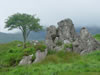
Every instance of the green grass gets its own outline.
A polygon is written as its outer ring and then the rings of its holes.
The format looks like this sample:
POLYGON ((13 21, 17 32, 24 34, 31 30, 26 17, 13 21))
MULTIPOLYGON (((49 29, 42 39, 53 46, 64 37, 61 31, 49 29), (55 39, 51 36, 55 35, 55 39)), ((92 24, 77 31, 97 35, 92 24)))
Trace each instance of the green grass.
POLYGON ((100 51, 96 51, 91 53, 84 56, 81 56, 77 54, 73 53, 60 51, 61 52, 59 52, 55 54, 48 55, 45 60, 41 61, 40 63, 28 65, 23 66, 19 66, 2 68, 0 71, 1 75, 67 75, 65 74, 74 75, 80 74, 85 75, 83 74, 87 75, 92 74, 90 75, 95 75, 95 74, 99 75, 100 73, 99 74, 100 70, 100 51))
POLYGON ((100 41, 100 34, 96 34, 95 36, 94 34, 94 38, 96 38, 96 40, 100 41))
MULTIPOLYGON (((23 49, 23 43, 19 41, 15 41, 10 43, 4 44, 0 44, 0 66, 8 67, 13 66, 19 65, 18 64, 20 60, 21 60, 23 56, 27 56, 33 54, 35 55, 36 49, 35 51, 34 46, 31 46, 28 42, 27 44, 27 48, 25 49, 23 49), (21 44, 21 47, 17 47, 18 44, 21 44)), ((34 57, 33 56, 33 58, 34 58, 34 57)))
MULTIPOLYGON (((14 42, 13 42, 6 44, 0 44, 0 75, 100 75, 100 50, 95 51, 90 53, 83 56, 80 56, 79 54, 68 52, 61 51, 56 53, 55 51, 49 51, 49 53, 46 58, 42 61, 38 63, 34 64, 27 65, 23 66, 17 66, 17 65, 19 61, 24 55, 28 55, 33 54, 36 52, 35 49, 35 47, 30 45, 31 44, 27 43, 27 49, 23 49, 22 47, 17 47, 17 44, 22 44, 22 42, 16 41, 14 42), (12 63, 17 63, 15 64, 12 63)), ((99 40, 100 35, 95 35, 97 36, 93 36, 98 40, 99 40)))

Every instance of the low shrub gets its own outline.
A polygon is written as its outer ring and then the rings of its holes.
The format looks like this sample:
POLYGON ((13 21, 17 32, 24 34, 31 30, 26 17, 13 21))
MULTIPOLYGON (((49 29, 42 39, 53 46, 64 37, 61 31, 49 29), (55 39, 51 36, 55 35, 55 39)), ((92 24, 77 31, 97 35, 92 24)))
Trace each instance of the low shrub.
POLYGON ((7 53, 6 57, 5 55, 6 59, 3 61, 5 61, 7 66, 13 66, 17 65, 22 58, 24 54, 21 52, 16 52, 14 53, 7 53))
POLYGON ((68 44, 64 44, 64 49, 68 48, 72 48, 73 47, 72 43, 68 44))
POLYGON ((31 47, 24 49, 24 55, 27 56, 33 54, 35 54, 36 51, 34 47, 31 47))
POLYGON ((41 52, 45 51, 46 47, 46 45, 42 44, 38 44, 34 46, 36 50, 40 50, 41 52))
POLYGON ((57 46, 61 46, 63 44, 62 41, 57 41, 56 44, 57 46))
POLYGON ((54 50, 48 50, 48 55, 51 55, 56 53, 56 51, 54 50))

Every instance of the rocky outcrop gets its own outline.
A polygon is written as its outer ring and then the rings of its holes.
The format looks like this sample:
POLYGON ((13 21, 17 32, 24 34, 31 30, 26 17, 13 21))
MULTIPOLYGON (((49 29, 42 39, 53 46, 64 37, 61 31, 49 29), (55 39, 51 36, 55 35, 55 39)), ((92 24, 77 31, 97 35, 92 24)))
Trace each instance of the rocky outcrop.
POLYGON ((93 38, 92 36, 85 27, 82 28, 80 32, 80 34, 77 34, 75 30, 74 25, 71 19, 66 19, 64 20, 63 20, 59 22, 58 23, 58 27, 56 28, 55 26, 51 26, 47 28, 46 43, 48 50, 54 50, 58 51, 62 49, 64 49, 69 51, 73 51, 77 53, 84 54, 90 52, 94 50, 100 49, 100 43, 93 38), (72 44, 72 49, 71 47, 69 48, 68 49, 69 45, 67 44, 72 44))
POLYGON ((34 55, 30 55, 28 56, 24 56, 23 58, 19 63, 19 65, 24 65, 33 63, 32 62, 32 56, 34 55))

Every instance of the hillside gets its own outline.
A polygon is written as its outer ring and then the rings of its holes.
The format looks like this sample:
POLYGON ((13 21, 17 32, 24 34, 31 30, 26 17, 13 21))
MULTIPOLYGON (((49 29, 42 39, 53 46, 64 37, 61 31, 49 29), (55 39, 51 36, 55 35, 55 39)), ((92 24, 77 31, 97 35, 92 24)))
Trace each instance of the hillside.
MULTIPOLYGON (((21 33, 4 33, 0 32, 0 43, 5 43, 10 42, 16 40, 22 41, 23 40, 22 37, 21 33)), ((45 38, 46 31, 44 29, 43 31, 37 32, 31 32, 29 38, 27 39, 32 40, 44 40, 45 38)))
MULTIPOLYGON (((22 44, 22 42, 16 41, 15 42, 11 42, 6 44, 0 44, 0 75, 67 75, 65 74, 72 75, 100 75, 100 51, 95 51, 91 53, 81 56, 78 54, 69 52, 65 52, 61 51, 56 53, 54 52, 49 52, 48 56, 42 61, 39 63, 28 65, 21 66, 17 66, 19 60, 22 58, 23 54, 26 50, 22 50, 22 49, 20 46, 18 49, 17 44, 22 44)), ((28 49, 27 47, 27 51, 29 51, 29 53, 35 52, 33 48, 32 50, 30 46, 28 49)), ((93 36, 98 40, 100 40, 100 34, 93 36)), ((28 42, 27 45, 29 46, 28 42)))

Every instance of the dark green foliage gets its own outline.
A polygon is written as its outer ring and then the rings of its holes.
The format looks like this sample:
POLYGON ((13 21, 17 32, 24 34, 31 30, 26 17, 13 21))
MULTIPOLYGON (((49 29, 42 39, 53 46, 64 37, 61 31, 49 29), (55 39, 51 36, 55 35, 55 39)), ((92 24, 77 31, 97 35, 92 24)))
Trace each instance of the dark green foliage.
POLYGON ((24 55, 27 56, 33 54, 35 54, 36 51, 34 47, 30 47, 26 48, 22 51, 24 51, 24 55))
POLYGON ((22 58, 24 54, 24 53, 21 49, 21 48, 14 47, 14 48, 9 49, 6 53, 5 51, 5 55, 1 55, 5 58, 2 60, 1 61, 0 63, 6 66, 10 66, 17 65, 22 58), (3 64, 3 62, 4 62, 4 63, 3 64))
POLYGON ((51 55, 56 53, 56 51, 54 50, 48 50, 48 55, 51 55))
POLYGON ((62 41, 57 41, 56 45, 59 46, 61 46, 63 44, 62 41))
POLYGON ((12 15, 9 17, 8 18, 6 22, 6 24, 5 28, 9 28, 9 30, 11 30, 15 28, 18 28, 23 31, 24 30, 25 30, 28 31, 26 30, 33 31, 31 30, 36 31, 42 30, 41 29, 41 27, 39 23, 40 19, 35 17, 35 15, 31 15, 23 13, 24 14, 19 13, 15 13, 17 14, 12 15), (24 29, 24 28, 25 28, 26 29, 24 29))
POLYGON ((40 50, 41 52, 45 51, 46 47, 46 45, 42 44, 38 44, 34 46, 36 50, 40 50))
POLYGON ((27 45, 28 47, 25 49, 23 49, 22 45, 21 47, 17 47, 18 44, 22 44, 23 43, 19 41, 15 41, 7 44, 0 44, 0 57, 1 61, 0 59, 0 65, 3 66, 13 66, 18 65, 19 61, 21 60, 23 56, 26 56, 32 54, 34 55, 33 57, 33 61, 35 59, 35 52, 36 52, 34 48, 35 47, 30 46, 30 45, 28 42, 27 45))
POLYGON ((64 49, 68 48, 72 48, 73 47, 72 44, 64 44, 64 49))

